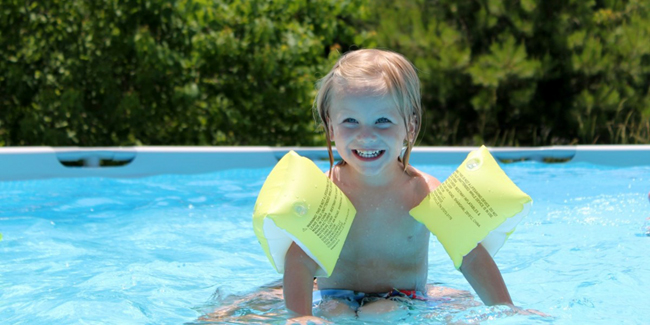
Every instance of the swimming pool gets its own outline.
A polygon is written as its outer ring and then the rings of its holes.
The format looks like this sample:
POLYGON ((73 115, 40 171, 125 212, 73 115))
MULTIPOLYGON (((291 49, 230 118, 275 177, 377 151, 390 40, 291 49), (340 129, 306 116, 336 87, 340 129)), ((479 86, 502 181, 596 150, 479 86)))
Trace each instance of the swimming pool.
MULTIPOLYGON (((268 263, 251 229, 251 212, 257 194, 276 156, 286 149, 263 149, 264 153, 243 150, 197 162, 201 151, 167 153, 177 158, 158 160, 157 165, 168 163, 161 175, 155 175, 155 165, 120 176, 119 167, 62 167, 74 169, 58 176, 46 167, 30 171, 53 157, 77 161, 89 156, 108 155, 112 150, 67 150, 68 156, 56 150, 44 149, 34 162, 26 162, 19 151, 0 157, 1 173, 15 175, 0 181, 0 255, 0 313, 5 323, 182 323, 255 321, 265 323, 282 323, 285 316, 281 299, 271 294, 250 295, 266 291, 259 288, 280 278, 268 263), (228 170, 213 166, 225 158, 228 170), (176 163, 192 170, 172 170, 176 163), (33 174, 48 174, 47 179, 34 179, 33 174), (6 168, 18 168, 23 170, 9 173, 6 168), (231 169, 239 164, 248 167, 231 169), (267 166, 250 166, 262 162, 267 166)), ((502 165, 507 174, 536 201, 532 209, 496 257, 515 304, 552 314, 552 320, 531 316, 508 316, 500 307, 473 306, 471 298, 458 297, 459 304, 418 309, 409 323, 458 321, 470 323, 491 318, 491 324, 550 322, 561 324, 626 322, 645 323, 647 298, 650 287, 650 265, 647 261, 650 239, 640 229, 650 214, 650 163, 648 146, 607 150, 599 147, 585 153, 572 147, 525 151, 494 149, 495 156, 510 163, 502 165), (544 159, 552 161, 572 160, 567 163, 542 163, 544 159)), ((413 164, 441 179, 448 177, 465 155, 464 147, 443 153, 423 148, 413 154, 413 164), (427 155, 439 156, 435 164, 423 162, 427 155)), ((467 291, 470 286, 454 268, 440 244, 431 239, 429 282, 467 291)), ((123 160, 137 163, 138 150, 120 149, 123 160)), ((323 158, 322 150, 307 151, 316 159, 323 158)), ((326 170, 328 163, 319 159, 319 166, 326 170)))

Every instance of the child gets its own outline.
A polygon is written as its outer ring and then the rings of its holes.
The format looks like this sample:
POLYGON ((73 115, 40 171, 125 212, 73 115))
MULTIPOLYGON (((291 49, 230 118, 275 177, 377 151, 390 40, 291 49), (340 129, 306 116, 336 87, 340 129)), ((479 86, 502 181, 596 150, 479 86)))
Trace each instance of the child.
MULTIPOLYGON (((421 127, 420 83, 413 65, 401 55, 388 51, 368 49, 349 52, 341 57, 330 72, 320 82, 320 88, 314 105, 325 131, 332 165, 331 141, 343 160, 330 168, 329 177, 348 197, 356 209, 357 213, 335 268, 330 277, 317 279, 318 291, 313 294, 313 278, 318 265, 298 246, 293 243, 286 254, 283 291, 287 309, 299 315, 312 315, 313 297, 320 297, 320 309, 330 315, 346 315, 364 317, 401 309, 403 301, 425 299, 428 268, 428 245, 431 232, 409 215, 409 210, 416 206, 441 183, 437 179, 408 165, 410 153, 421 127)), ((502 304, 513 305, 500 272, 492 258, 480 244, 465 257, 460 270, 486 305, 502 304)))

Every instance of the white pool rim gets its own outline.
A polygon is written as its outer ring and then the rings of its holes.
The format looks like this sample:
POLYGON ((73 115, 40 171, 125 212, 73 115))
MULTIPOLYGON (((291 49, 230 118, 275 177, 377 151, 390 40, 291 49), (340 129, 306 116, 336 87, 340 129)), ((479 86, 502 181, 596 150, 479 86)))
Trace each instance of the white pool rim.
MULTIPOLYGON (((213 172, 226 169, 243 168, 261 168, 273 166, 283 155, 292 150, 313 160, 328 160, 327 148, 321 147, 205 147, 154 146, 142 146, 138 147, 0 147, 0 181, 71 177, 141 177, 162 174, 192 174, 213 172), (100 160, 123 162, 123 166, 100 167, 100 160), (84 166, 70 167, 63 163, 81 161, 84 166)), ((650 165, 650 145, 577 145, 572 146, 522 147, 489 147, 490 152, 501 161, 525 160, 548 161, 584 162, 601 165, 625 167, 629 166, 650 165)), ((460 164, 469 152, 478 147, 415 147, 410 159, 411 164, 460 164)))

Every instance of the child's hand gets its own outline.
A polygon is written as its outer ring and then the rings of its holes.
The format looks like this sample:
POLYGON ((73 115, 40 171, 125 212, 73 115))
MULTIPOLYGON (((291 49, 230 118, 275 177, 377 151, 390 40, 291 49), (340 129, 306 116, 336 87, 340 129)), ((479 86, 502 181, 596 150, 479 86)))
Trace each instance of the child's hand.
POLYGON ((321 318, 313 316, 298 316, 300 317, 296 317, 288 319, 286 323, 284 324, 289 325, 297 324, 301 325, 316 324, 316 325, 321 324, 331 324, 331 322, 321 318))

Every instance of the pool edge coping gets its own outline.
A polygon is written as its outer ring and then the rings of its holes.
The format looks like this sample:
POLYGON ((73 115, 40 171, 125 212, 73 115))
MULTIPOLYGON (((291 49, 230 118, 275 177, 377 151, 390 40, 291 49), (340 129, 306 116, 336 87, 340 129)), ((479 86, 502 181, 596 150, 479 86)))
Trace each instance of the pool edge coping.
MULTIPOLYGON (((162 174, 197 174, 237 168, 263 168, 273 166, 283 155, 292 150, 313 160, 329 160, 326 147, 276 147, 256 146, 222 147, 200 146, 137 146, 135 147, 0 147, 0 181, 68 177, 141 177, 162 174), (118 167, 99 167, 101 159, 126 163, 118 167), (84 167, 65 167, 64 162, 84 161, 84 167)), ((580 162, 619 167, 650 165, 650 145, 576 145, 571 146, 517 147, 488 147, 491 153, 502 162, 528 160, 562 162, 580 162)), ((454 147, 415 147, 411 159, 411 164, 459 164, 470 151, 479 147, 456 146, 454 147)))

